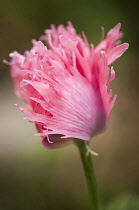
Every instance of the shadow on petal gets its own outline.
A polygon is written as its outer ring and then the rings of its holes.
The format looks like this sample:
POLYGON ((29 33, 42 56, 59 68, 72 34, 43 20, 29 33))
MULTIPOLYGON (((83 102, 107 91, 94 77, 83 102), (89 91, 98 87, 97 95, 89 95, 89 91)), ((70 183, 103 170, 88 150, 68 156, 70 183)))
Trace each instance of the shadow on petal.
POLYGON ((60 138, 63 136, 59 134, 50 134, 49 137, 44 137, 42 141, 42 143, 45 147, 53 149, 54 148, 63 147, 68 145, 66 144, 69 144, 72 140, 72 138, 60 138))

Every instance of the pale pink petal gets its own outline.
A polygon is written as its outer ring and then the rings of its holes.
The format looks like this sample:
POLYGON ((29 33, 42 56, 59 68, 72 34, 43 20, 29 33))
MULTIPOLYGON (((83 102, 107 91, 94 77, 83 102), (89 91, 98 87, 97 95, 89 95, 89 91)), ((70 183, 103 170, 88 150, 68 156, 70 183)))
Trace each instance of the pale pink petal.
POLYGON ((124 44, 119 45, 112 49, 108 54, 108 65, 109 65, 119 58, 121 56, 122 56, 123 53, 128 49, 129 45, 128 43, 124 43, 124 44))

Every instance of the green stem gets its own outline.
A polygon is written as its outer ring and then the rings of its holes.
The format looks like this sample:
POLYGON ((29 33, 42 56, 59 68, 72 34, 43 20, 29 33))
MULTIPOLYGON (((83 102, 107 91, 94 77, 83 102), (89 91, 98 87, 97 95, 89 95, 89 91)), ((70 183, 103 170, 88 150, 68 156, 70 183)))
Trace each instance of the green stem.
POLYGON ((75 143, 78 147, 80 154, 83 166, 86 179, 91 200, 91 210, 100 210, 99 202, 98 197, 96 181, 93 167, 92 158, 90 152, 88 155, 87 152, 88 151, 86 146, 86 142, 85 142, 82 140, 76 140, 75 143))

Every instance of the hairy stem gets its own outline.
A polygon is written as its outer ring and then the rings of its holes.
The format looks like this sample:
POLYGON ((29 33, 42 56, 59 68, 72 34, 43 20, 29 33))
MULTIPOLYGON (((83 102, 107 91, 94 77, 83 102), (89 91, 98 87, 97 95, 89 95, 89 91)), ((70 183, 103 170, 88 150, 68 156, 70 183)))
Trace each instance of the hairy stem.
POLYGON ((92 158, 90 153, 88 153, 88 149, 86 145, 86 144, 87 143, 82 140, 76 140, 75 143, 77 146, 79 150, 81 158, 84 171, 89 192, 91 200, 91 210, 100 210, 99 200, 98 197, 96 181, 93 167, 92 158))

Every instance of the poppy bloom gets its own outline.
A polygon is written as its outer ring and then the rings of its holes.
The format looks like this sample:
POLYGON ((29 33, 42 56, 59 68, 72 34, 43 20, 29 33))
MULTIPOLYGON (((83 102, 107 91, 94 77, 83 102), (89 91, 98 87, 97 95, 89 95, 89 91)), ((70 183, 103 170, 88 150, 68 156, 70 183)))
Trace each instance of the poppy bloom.
POLYGON ((18 109, 29 116, 25 118, 30 122, 34 122, 39 133, 35 135, 42 136, 42 142, 46 147, 51 148, 62 146, 72 140, 81 139, 86 141, 90 141, 91 137, 105 129, 108 121, 109 116, 115 102, 116 96, 113 96, 112 90, 108 91, 108 88, 110 84, 115 77, 115 73, 113 67, 108 67, 128 49, 128 43, 120 44, 119 40, 123 34, 119 32, 121 24, 117 24, 114 28, 109 31, 105 39, 103 39, 94 49, 94 46, 89 44, 84 33, 82 34, 82 38, 78 36, 74 28, 69 21, 67 27, 60 25, 56 28, 53 24, 50 29, 45 31, 45 35, 40 38, 47 43, 47 47, 40 41, 33 40, 33 46, 31 50, 22 55, 16 52, 9 54, 12 59, 10 63, 6 62, 11 66, 11 75, 14 82, 15 91, 16 95, 22 99, 30 108, 17 107, 18 109))

